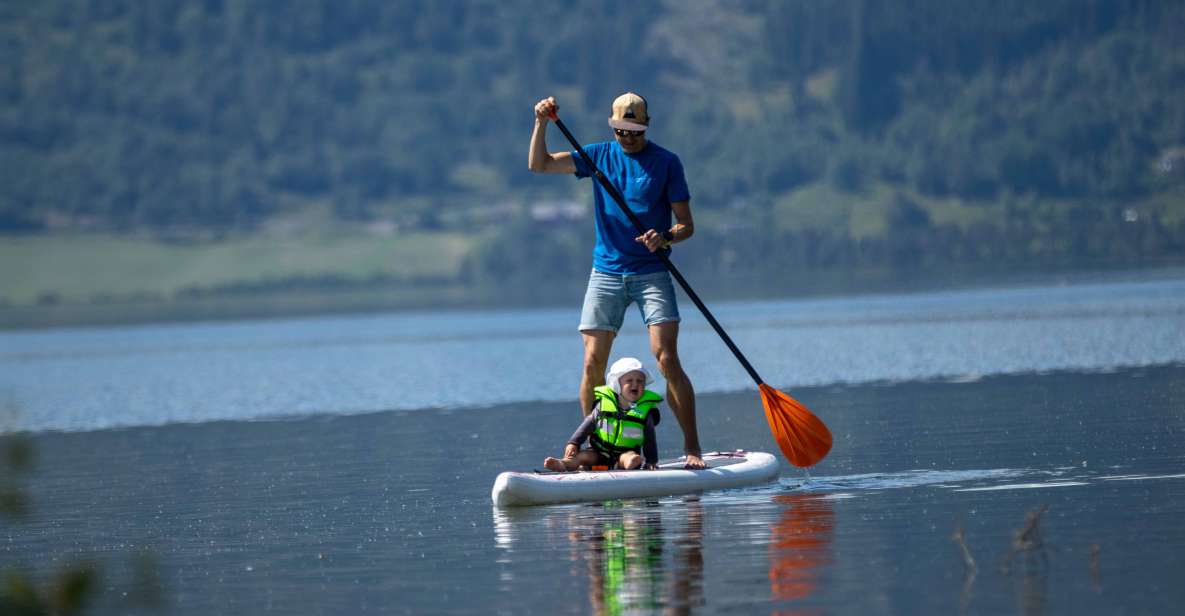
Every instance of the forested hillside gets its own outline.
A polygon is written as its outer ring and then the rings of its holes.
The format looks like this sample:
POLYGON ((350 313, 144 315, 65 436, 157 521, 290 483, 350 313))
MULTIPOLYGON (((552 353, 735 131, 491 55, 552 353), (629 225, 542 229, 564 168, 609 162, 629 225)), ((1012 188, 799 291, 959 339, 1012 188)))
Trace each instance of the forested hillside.
POLYGON ((495 0, 411 2, 320 0, 265 2, 246 0, 5 2, 0 10, 0 233, 36 234, 80 231, 199 238, 272 232, 310 212, 399 234, 443 230, 474 234, 475 244, 457 278, 577 273, 587 268, 588 219, 553 219, 546 234, 536 233, 549 205, 587 202, 588 183, 528 174, 525 161, 534 101, 555 94, 572 129, 586 141, 609 138, 604 119, 613 96, 628 88, 644 93, 653 107, 652 139, 681 154, 689 173, 700 234, 680 258, 701 273, 802 271, 875 265, 898 268, 977 263, 1132 265, 1181 261, 1185 245, 1185 5, 1178 1, 1010 0, 789 1, 781 0, 530 2, 495 0))

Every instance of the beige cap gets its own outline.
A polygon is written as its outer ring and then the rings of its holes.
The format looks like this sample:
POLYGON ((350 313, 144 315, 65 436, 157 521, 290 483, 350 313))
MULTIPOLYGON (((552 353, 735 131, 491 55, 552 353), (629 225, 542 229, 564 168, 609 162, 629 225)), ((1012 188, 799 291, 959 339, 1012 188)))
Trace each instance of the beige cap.
POLYGON ((640 131, 644 131, 648 128, 649 120, 646 100, 641 96, 632 92, 628 92, 616 98, 612 105, 612 114, 608 120, 609 125, 616 129, 640 131))

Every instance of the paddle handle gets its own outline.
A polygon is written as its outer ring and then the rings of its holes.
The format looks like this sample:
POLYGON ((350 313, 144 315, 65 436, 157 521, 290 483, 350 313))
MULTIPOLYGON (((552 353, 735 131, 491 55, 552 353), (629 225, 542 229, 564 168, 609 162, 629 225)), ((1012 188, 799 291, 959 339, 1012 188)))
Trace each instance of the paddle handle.
MULTIPOLYGON (((660 250, 655 253, 680 286, 701 312, 705 318, 755 382, 760 387, 764 382, 753 367, 680 272, 671 261, 667 250, 660 250)), ((620 192, 599 169, 591 158, 557 115, 553 113, 550 117, 578 153, 601 185, 631 221, 640 234, 645 234, 648 230, 634 212, 629 208, 620 192)))

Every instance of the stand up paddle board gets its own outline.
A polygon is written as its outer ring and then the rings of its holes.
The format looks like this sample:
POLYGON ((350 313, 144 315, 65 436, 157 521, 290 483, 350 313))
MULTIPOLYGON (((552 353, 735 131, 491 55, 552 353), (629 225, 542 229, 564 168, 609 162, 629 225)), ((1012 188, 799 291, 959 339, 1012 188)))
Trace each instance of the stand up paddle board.
POLYGON ((737 451, 707 453, 702 456, 708 468, 701 470, 685 470, 682 460, 660 463, 658 470, 628 470, 557 472, 546 471, 524 472, 503 472, 496 478, 491 494, 494 505, 502 507, 537 505, 661 496, 754 485, 772 481, 778 477, 780 466, 776 458, 769 453, 737 451))

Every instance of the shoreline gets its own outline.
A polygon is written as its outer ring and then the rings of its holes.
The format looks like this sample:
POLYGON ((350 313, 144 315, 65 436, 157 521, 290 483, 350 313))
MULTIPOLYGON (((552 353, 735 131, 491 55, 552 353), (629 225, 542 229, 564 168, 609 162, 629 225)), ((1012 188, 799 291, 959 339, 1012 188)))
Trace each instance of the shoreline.
MULTIPOLYGON (((311 288, 268 291, 250 294, 131 302, 85 303, 60 303, 25 305, 0 304, 0 332, 66 328, 113 327, 171 323, 189 323, 296 318, 329 315, 357 315, 407 312, 419 310, 477 310, 493 308, 566 307, 577 310, 583 291, 582 280, 579 285, 562 285, 552 291, 550 302, 528 295, 510 299, 495 289, 451 283, 438 286, 410 285, 387 285, 321 289, 311 288)), ((801 286, 795 289, 765 286, 758 281, 692 282, 693 288, 708 302, 742 300, 758 301, 781 296, 809 299, 919 294, 963 290, 1185 279, 1185 265, 1167 265, 1150 268, 1074 268, 1000 272, 985 269, 951 272, 885 273, 859 271, 819 272, 813 281, 793 281, 801 286)))

